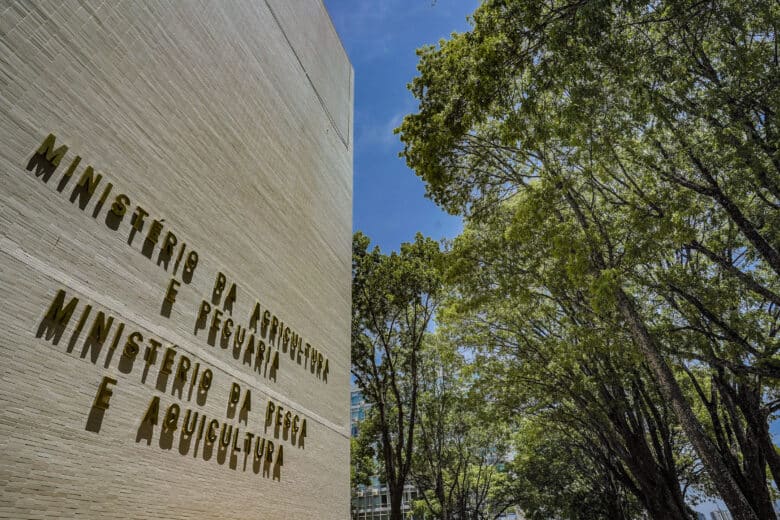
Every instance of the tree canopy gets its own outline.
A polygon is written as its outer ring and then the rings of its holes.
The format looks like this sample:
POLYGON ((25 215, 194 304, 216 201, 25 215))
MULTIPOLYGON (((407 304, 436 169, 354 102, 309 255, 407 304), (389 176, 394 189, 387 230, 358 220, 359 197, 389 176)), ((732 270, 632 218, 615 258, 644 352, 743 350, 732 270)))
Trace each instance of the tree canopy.
POLYGON ((689 481, 713 486, 737 519, 774 518, 768 479, 780 480, 780 463, 768 426, 778 407, 778 352, 780 160, 776 115, 780 96, 776 28, 780 19, 780 4, 761 1, 577 1, 487 0, 473 13, 473 29, 420 50, 419 76, 409 86, 421 105, 399 127, 407 163, 425 182, 428 196, 448 211, 466 216, 467 225, 447 264, 454 293, 441 322, 451 321, 460 341, 506 367, 503 383, 523 413, 591 434, 589 463, 597 466, 655 518, 689 515, 677 489, 689 481), (652 465, 631 466, 644 452, 652 465))
POLYGON ((418 234, 414 242, 401 244, 400 251, 385 255, 376 246, 369 251, 370 239, 358 231, 353 239, 352 282, 352 328, 351 341, 352 373, 356 384, 371 407, 371 420, 378 449, 379 460, 383 467, 382 476, 390 492, 391 520, 402 520, 401 504, 404 487, 411 469, 417 418, 421 357, 424 339, 442 293, 440 271, 442 262, 439 244, 418 234))

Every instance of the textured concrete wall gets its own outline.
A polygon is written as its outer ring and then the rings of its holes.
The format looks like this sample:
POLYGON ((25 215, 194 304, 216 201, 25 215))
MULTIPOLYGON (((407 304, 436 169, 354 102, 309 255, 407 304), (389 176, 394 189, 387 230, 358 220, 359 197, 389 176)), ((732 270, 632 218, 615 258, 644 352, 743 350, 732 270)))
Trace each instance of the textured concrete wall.
POLYGON ((352 68, 320 0, 80 1, 0 1, 0 426, 0 518, 291 518, 346 519, 349 512, 349 335, 352 169, 352 68), (62 331, 45 316, 58 293, 79 300, 62 331), (240 429, 225 448, 206 442, 211 419, 219 421, 217 432, 240 429), (49 134, 68 149, 55 167, 56 154, 35 153, 49 134), (164 429, 165 416, 174 402, 182 412, 174 429, 164 429), (258 436, 275 444, 273 456, 256 457, 258 436), (184 415, 199 413, 194 433, 183 435, 184 415), (242 388, 239 405, 229 408, 232 384, 242 388), (212 293, 219 272, 228 280, 221 296, 212 293), (266 421, 269 401, 282 408, 276 433, 276 412, 266 421), (198 393, 206 368, 214 375, 210 388, 198 393), (200 324, 196 319, 205 299, 211 311, 200 324), (171 279, 177 293, 172 304, 164 302, 171 279), (249 326, 257 303, 261 317, 254 332, 249 326), (251 409, 241 411, 247 389, 251 392, 251 409), (272 340, 273 317, 284 324, 272 340), (111 394, 97 395, 104 380, 111 394), (165 251, 169 231, 177 238, 165 251), (267 349, 258 361, 260 339, 267 349), (227 295, 235 282, 235 303, 227 295), (159 398, 160 412, 148 409, 159 398))

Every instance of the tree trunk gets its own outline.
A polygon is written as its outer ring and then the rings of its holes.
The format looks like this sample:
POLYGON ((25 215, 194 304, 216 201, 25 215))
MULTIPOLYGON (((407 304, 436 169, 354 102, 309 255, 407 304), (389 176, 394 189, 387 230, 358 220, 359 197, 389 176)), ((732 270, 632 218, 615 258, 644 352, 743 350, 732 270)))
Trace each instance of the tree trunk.
POLYGON ((685 520, 689 520, 689 516, 681 493, 679 490, 679 482, 675 479, 674 483, 678 489, 669 489, 665 484, 666 479, 662 477, 660 482, 653 483, 645 482, 642 486, 643 496, 641 500, 649 515, 654 520, 666 520, 671 518, 685 520))
POLYGON ((713 198, 727 213, 731 219, 738 227, 744 236, 749 240, 756 250, 776 274, 780 275, 780 253, 761 235, 757 229, 742 212, 740 208, 723 192, 717 184, 712 182, 715 192, 713 198))
POLYGON ((404 484, 390 486, 388 483, 390 510, 390 520, 403 520, 403 516, 402 501, 404 484))
POLYGON ((766 484, 766 470, 767 462, 757 440, 751 439, 749 441, 750 446, 743 450, 744 458, 743 467, 745 468, 746 478, 744 484, 746 496, 750 498, 755 510, 762 519, 774 520, 778 519, 774 511, 770 494, 766 484))
POLYGON ((666 520, 674 518, 675 519, 688 520, 690 517, 685 509, 680 509, 675 503, 665 496, 656 497, 656 499, 644 504, 650 518, 654 520, 666 520))
POLYGON ((679 486, 679 482, 674 474, 670 480, 663 470, 656 465, 649 452, 645 452, 645 459, 627 462, 637 483, 639 493, 637 497, 653 520, 666 520, 671 518, 685 520, 690 518, 679 486))
POLYGON ((729 472, 713 444, 706 435, 701 424, 695 416, 671 370, 656 345, 631 299, 621 287, 615 291, 620 313, 629 325, 630 332, 644 356, 659 385, 661 392, 670 403, 683 429, 699 455, 708 473, 735 520, 760 520, 729 472))
MULTIPOLYGON (((771 498, 766 481, 767 458, 761 442, 761 424, 754 424, 756 416, 760 416, 761 391, 758 387, 741 382, 736 389, 732 388, 724 378, 718 377, 716 381, 724 398, 724 403, 732 422, 732 429, 736 434, 742 456, 742 460, 737 470, 742 478, 737 481, 753 508, 762 519, 776 520, 771 498), (735 409, 738 407, 747 424, 747 432, 742 427, 740 413, 735 409)), ((766 420, 762 424, 767 427, 766 420)))
MULTIPOLYGON (((619 455, 635 482, 637 487, 632 491, 645 508, 652 519, 657 520, 664 520, 672 518, 685 520, 689 518, 677 476, 673 468, 667 467, 662 453, 653 453, 646 439, 646 430, 633 431, 628 428, 628 424, 619 417, 612 415, 611 420, 615 431, 622 439, 627 453, 619 455)), ((642 424, 647 419, 641 419, 642 424)))
POLYGON ((774 443, 771 437, 768 426, 764 423, 759 437, 759 441, 767 459, 768 464, 776 486, 780 487, 780 456, 775 449, 774 443))
POLYGON ((765 457, 776 486, 780 486, 780 454, 777 453, 770 432, 766 414, 762 412, 758 396, 753 396, 753 399, 749 400, 742 397, 738 399, 738 405, 747 422, 748 429, 757 441, 763 456, 765 457))

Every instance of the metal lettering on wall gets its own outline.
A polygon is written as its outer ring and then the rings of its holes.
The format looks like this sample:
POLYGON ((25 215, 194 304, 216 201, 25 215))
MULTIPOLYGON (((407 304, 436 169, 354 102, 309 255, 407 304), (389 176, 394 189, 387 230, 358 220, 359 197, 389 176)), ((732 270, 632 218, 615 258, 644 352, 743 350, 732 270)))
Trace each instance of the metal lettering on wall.
MULTIPOLYGON (((280 480, 285 446, 304 450, 307 433, 307 418, 270 399, 260 409, 253 409, 251 389, 231 380, 228 395, 215 397, 226 401, 226 420, 206 416, 203 410, 215 381, 215 369, 176 350, 178 345, 169 345, 102 309, 94 308, 63 288, 53 288, 51 301, 41 303, 48 309, 35 332, 38 338, 59 346, 70 323, 76 323, 64 346, 67 353, 87 358, 97 367, 104 370, 113 365, 124 376, 140 376, 141 384, 153 384, 154 392, 146 409, 138 411, 138 427, 135 440, 149 445, 156 436, 162 448, 171 447, 176 436, 180 454, 193 453, 209 462, 216 450, 218 463, 228 460, 234 470, 242 458, 243 470, 280 480), (248 431, 249 416, 252 412, 262 415, 263 433, 248 431), (152 367, 156 368, 156 379, 149 379, 152 367), (81 340, 80 352, 74 351, 81 340)), ((269 384, 276 382, 278 372, 288 364, 326 385, 329 372, 329 358, 279 317, 256 301, 245 321, 234 315, 233 309, 241 294, 238 284, 221 271, 215 274, 212 292, 193 311, 193 336, 236 364, 250 376, 269 384)), ((186 289, 198 272, 199 254, 164 223, 165 219, 136 203, 130 217, 126 244, 172 276, 162 289, 160 315, 169 319, 180 292, 186 289), (142 248, 132 248, 137 239, 142 248)), ((118 231, 131 206, 131 198, 123 193, 115 194, 115 186, 91 166, 85 166, 80 175, 74 176, 82 160, 77 154, 55 184, 56 192, 63 193, 74 178, 78 178, 67 198, 84 212, 102 187, 91 212, 96 219, 105 206, 104 219, 108 230, 118 231)), ((56 137, 50 133, 33 153, 26 167, 47 185, 67 154, 68 145, 57 146, 56 137)), ((114 391, 122 381, 104 375, 97 388, 85 428, 99 434, 104 415, 110 413, 114 391)))

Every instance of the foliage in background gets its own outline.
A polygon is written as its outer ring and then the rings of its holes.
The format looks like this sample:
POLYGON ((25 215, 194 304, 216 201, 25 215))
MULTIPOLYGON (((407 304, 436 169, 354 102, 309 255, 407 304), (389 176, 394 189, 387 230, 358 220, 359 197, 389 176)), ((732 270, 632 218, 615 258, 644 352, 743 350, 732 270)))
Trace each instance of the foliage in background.
POLYGON ((419 414, 416 446, 412 470, 413 482, 422 492, 419 508, 429 516, 442 520, 464 519, 468 518, 494 520, 516 503, 515 488, 516 480, 507 474, 505 464, 509 456, 509 432, 506 418, 495 414, 490 404, 471 390, 476 377, 457 346, 436 335, 426 345, 421 369, 419 414))
POLYGON ((360 486, 369 486, 371 482, 371 477, 378 474, 380 470, 378 463, 376 445, 378 437, 377 423, 376 418, 370 408, 360 422, 357 436, 350 438, 351 470, 351 486, 353 490, 360 486))
POLYGON ((636 498, 617 482, 615 476, 597 463, 591 455, 591 451, 594 447, 588 437, 577 430, 564 427, 557 421, 540 417, 522 422, 514 438, 518 451, 513 463, 514 472, 518 477, 518 499, 527 520, 546 520, 552 518, 564 518, 574 520, 615 519, 640 518, 641 509, 636 498))

